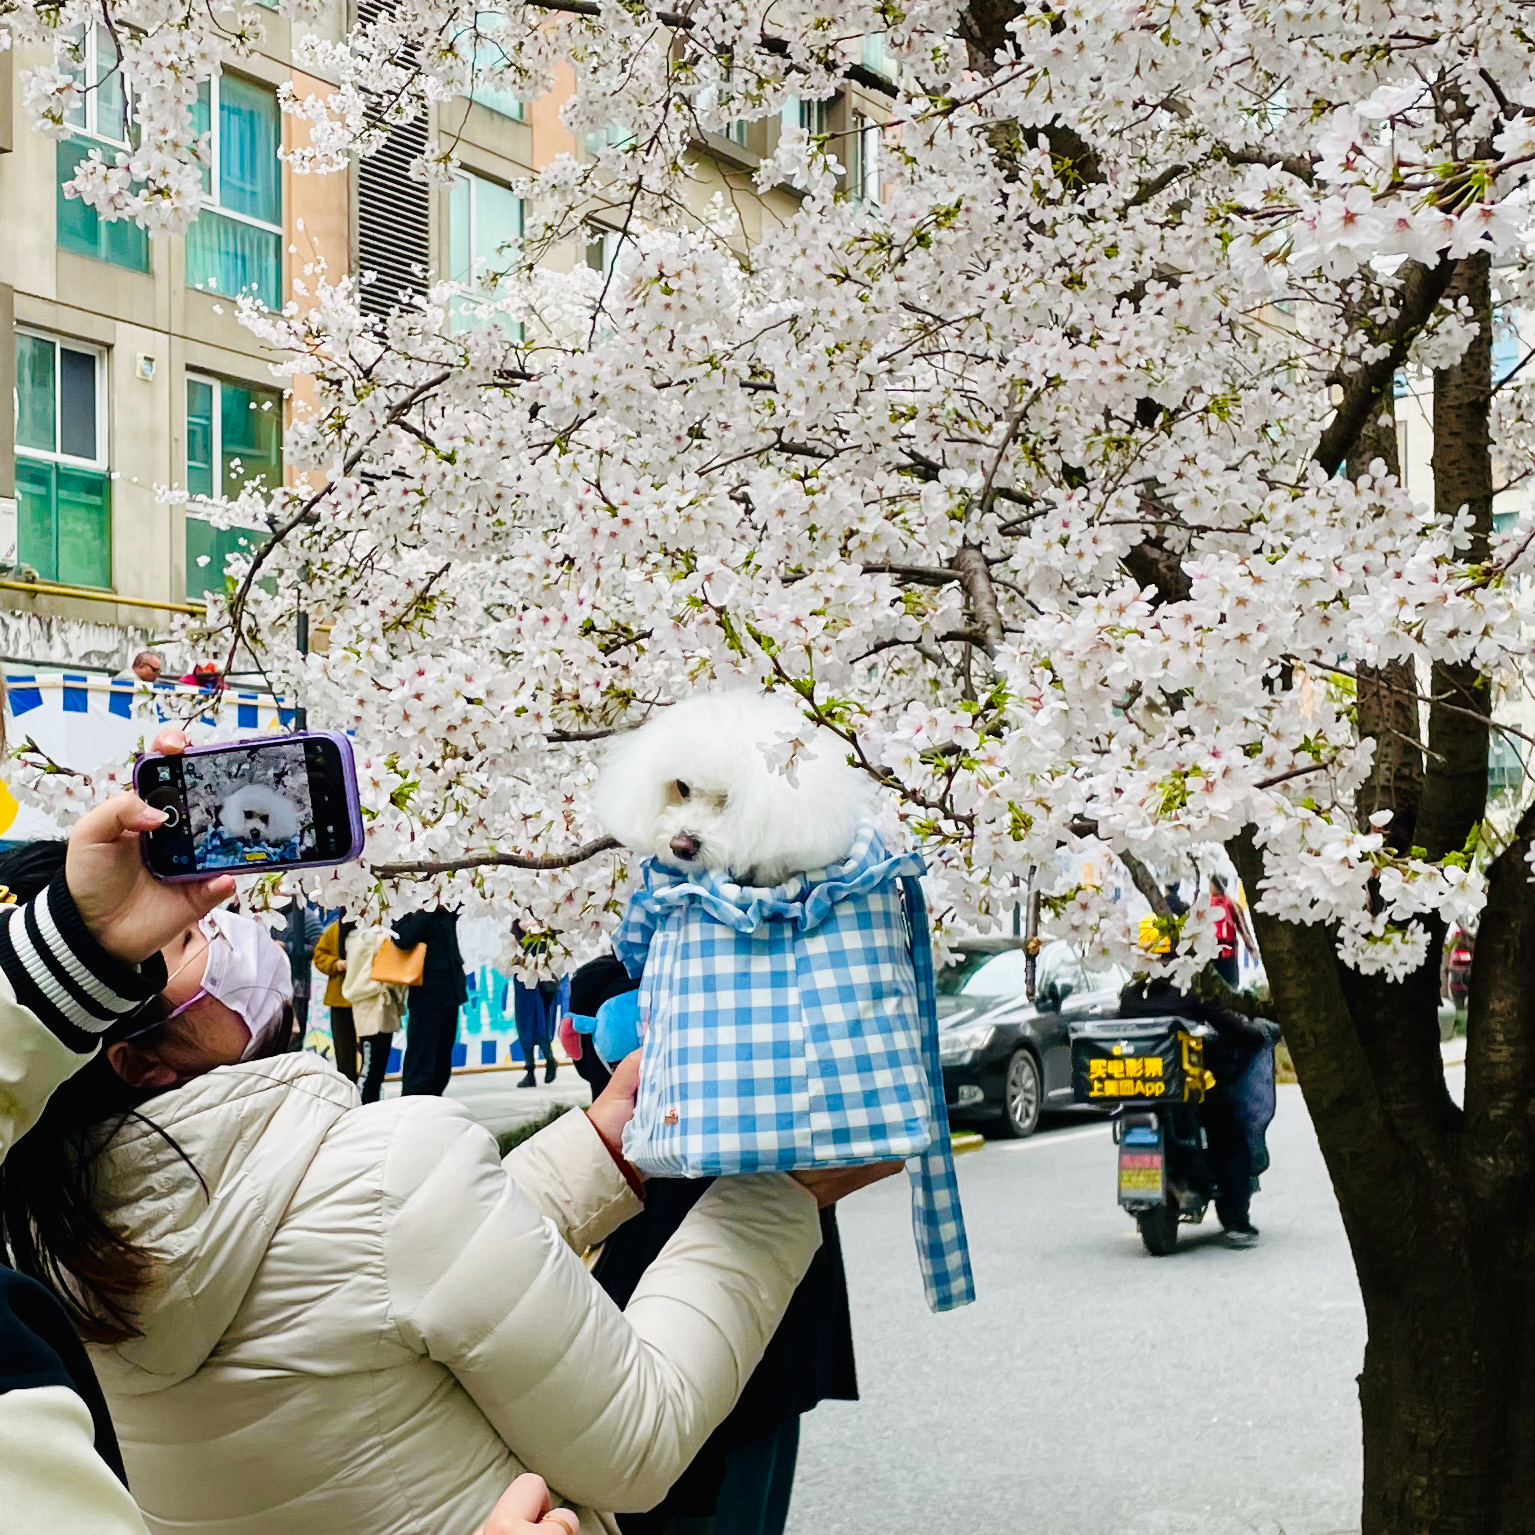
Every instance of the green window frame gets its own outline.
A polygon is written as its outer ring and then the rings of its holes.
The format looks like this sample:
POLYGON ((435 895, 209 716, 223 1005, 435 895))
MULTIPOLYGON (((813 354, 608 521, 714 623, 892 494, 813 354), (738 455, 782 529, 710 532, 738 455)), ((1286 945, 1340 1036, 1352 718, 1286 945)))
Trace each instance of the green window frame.
POLYGON ((15 444, 18 559, 46 580, 109 590, 112 570, 111 484, 107 458, 106 376, 104 350, 87 344, 34 331, 17 330, 14 337, 16 374, 15 444))
MULTIPOLYGON (((225 380, 209 375, 188 373, 186 381, 187 419, 187 490, 192 496, 213 499, 233 499, 248 484, 259 484, 270 490, 282 484, 282 397, 278 390, 225 380)), ((189 510, 186 517, 186 595, 194 601, 224 590, 228 559, 235 554, 247 555, 267 539, 267 531, 245 527, 220 527, 189 510)))
MULTIPOLYGON (((456 177, 449 193, 450 278, 454 282, 488 295, 494 291, 494 284, 486 284, 487 271, 494 271, 504 263, 499 253, 508 242, 522 239, 525 213, 523 202, 501 183, 465 171, 456 177)), ((455 331, 478 328, 484 321, 460 299, 454 299, 452 327, 455 331)))
POLYGON ((275 89, 237 75, 221 75, 201 86, 194 114, 198 131, 210 134, 210 155, 202 175, 207 204, 185 236, 187 283, 191 287, 233 298, 250 291, 270 310, 280 307, 282 274, 281 119, 275 89))
POLYGON ((106 220, 79 198, 66 197, 64 188, 74 177, 81 162, 94 152, 115 165, 117 154, 132 147, 138 138, 113 39, 103 28, 93 26, 76 33, 78 63, 72 71, 83 90, 64 120, 76 133, 56 143, 56 243, 60 249, 140 272, 150 271, 150 243, 147 231, 132 219, 106 220))

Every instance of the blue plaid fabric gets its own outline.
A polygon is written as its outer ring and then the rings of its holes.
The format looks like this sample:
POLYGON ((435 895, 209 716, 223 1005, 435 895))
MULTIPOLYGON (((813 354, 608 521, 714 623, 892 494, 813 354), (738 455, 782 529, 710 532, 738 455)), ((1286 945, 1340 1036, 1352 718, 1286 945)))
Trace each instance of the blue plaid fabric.
POLYGON ((912 1183, 914 1231, 929 1305, 940 1312, 975 1298, 943 1094, 930 941, 919 881, 924 866, 918 854, 891 855, 871 825, 862 829, 846 860, 771 888, 742 887, 714 874, 684 875, 650 859, 614 942, 618 957, 641 982, 637 1003, 645 1049, 636 1112, 624 1135, 625 1155, 652 1175, 692 1177, 906 1159, 912 1183))

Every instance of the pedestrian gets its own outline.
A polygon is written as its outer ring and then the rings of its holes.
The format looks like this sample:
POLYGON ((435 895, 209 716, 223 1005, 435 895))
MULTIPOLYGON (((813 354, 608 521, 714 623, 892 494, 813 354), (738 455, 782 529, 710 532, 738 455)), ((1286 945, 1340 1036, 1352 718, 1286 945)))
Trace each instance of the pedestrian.
POLYGON ((151 650, 145 650, 139 652, 134 656, 129 669, 119 675, 119 680, 134 680, 153 685, 159 681, 163 670, 163 658, 159 653, 151 650))
POLYGON ((432 908, 415 911, 399 919, 394 926, 394 941, 405 950, 424 943, 426 947, 421 983, 410 990, 402 1089, 402 1096, 426 1095, 441 1096, 451 1077, 453 1047, 457 1038, 460 1008, 469 996, 457 935, 458 914, 440 904, 432 908))
POLYGON ((556 1078, 557 1065, 553 1051, 555 1035, 569 1002, 570 986, 568 978, 557 981, 546 980, 527 985, 520 978, 513 981, 514 1001, 517 1034, 525 1066, 525 1074, 517 1084, 519 1088, 536 1086, 535 1049, 542 1047, 546 1063, 545 1084, 552 1083, 556 1078))
POLYGON ((1216 912, 1216 935, 1220 948, 1215 967, 1217 974, 1234 991, 1240 988, 1240 969, 1237 946, 1239 938, 1249 958, 1256 958, 1257 952, 1245 914, 1228 892, 1224 877, 1213 872, 1210 876, 1210 905, 1216 912))
POLYGON ((361 1059, 361 1101, 365 1104, 379 1101, 395 1033, 399 1030, 409 988, 376 980, 373 974, 373 962, 386 937, 383 928, 355 928, 346 936, 345 965, 343 992, 352 1016, 361 1059))
POLYGON ((323 929, 315 945, 313 963, 327 978, 323 1001, 329 1010, 333 1060, 340 1073, 354 1083, 359 1080, 358 1045, 353 1012, 344 995, 347 966, 345 947, 354 925, 343 918, 332 922, 323 929))
POLYGON ((302 1048, 307 1033, 311 984, 311 960, 324 927, 324 920, 320 911, 307 901, 296 899, 289 902, 282 941, 289 957, 291 978, 293 982, 293 1003, 297 1024, 295 1048, 302 1048))
POLYGON ((217 666, 213 661, 195 663, 191 670, 179 679, 182 685, 193 686, 207 692, 222 691, 226 686, 225 681, 217 666))
MULTIPOLYGON (((187 928, 162 949, 147 983, 161 988, 111 1025, 94 1061, 61 1090, 3 1167, 4 1238, 21 1269, 39 1279, 95 1340, 91 1349, 135 1489, 154 1526, 261 1535, 294 1530, 469 1531, 524 1466, 590 1509, 645 1508, 658 1501, 738 1397, 820 1243, 819 1208, 895 1169, 895 1165, 725 1177, 708 1189, 622 1313, 600 1292, 577 1255, 639 1209, 639 1177, 618 1152, 638 1081, 637 1059, 625 1061, 590 1112, 566 1114, 502 1160, 492 1137, 455 1107, 413 1097, 360 1110, 350 1087, 318 1056, 283 1052, 286 968, 272 938, 253 920, 187 928)), ((613 1528, 593 1511, 582 1528, 613 1528)), ((10 859, 0 877, 20 888, 10 859)))

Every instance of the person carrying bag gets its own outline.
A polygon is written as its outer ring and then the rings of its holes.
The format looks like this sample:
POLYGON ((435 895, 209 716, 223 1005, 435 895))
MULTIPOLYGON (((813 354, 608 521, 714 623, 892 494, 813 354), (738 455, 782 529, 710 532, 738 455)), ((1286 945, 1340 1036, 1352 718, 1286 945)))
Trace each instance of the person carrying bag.
POLYGON ((352 1013, 361 1055, 360 1087, 362 1103, 375 1103, 379 1099, 395 1033, 400 1029, 408 993, 406 985, 378 979, 379 959, 386 958, 385 971, 394 966, 394 955, 384 956, 384 949, 400 952, 380 928, 354 930, 347 945, 343 992, 352 1013))

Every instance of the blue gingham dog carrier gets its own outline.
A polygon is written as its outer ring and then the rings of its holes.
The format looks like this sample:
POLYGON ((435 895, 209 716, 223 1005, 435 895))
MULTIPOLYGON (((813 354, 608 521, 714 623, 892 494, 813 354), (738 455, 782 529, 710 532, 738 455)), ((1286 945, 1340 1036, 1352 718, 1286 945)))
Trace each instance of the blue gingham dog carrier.
POLYGON ((640 976, 639 1013, 644 1052, 636 1112, 624 1135, 624 1155, 649 1175, 692 1177, 907 1159, 913 1194, 913 1223, 928 1302, 936 1312, 967 1304, 974 1294, 944 1101, 930 940, 919 879, 925 865, 917 854, 890 855, 872 826, 864 826, 845 860, 770 888, 742 887, 713 874, 686 875, 649 859, 614 942, 629 974, 640 976))

